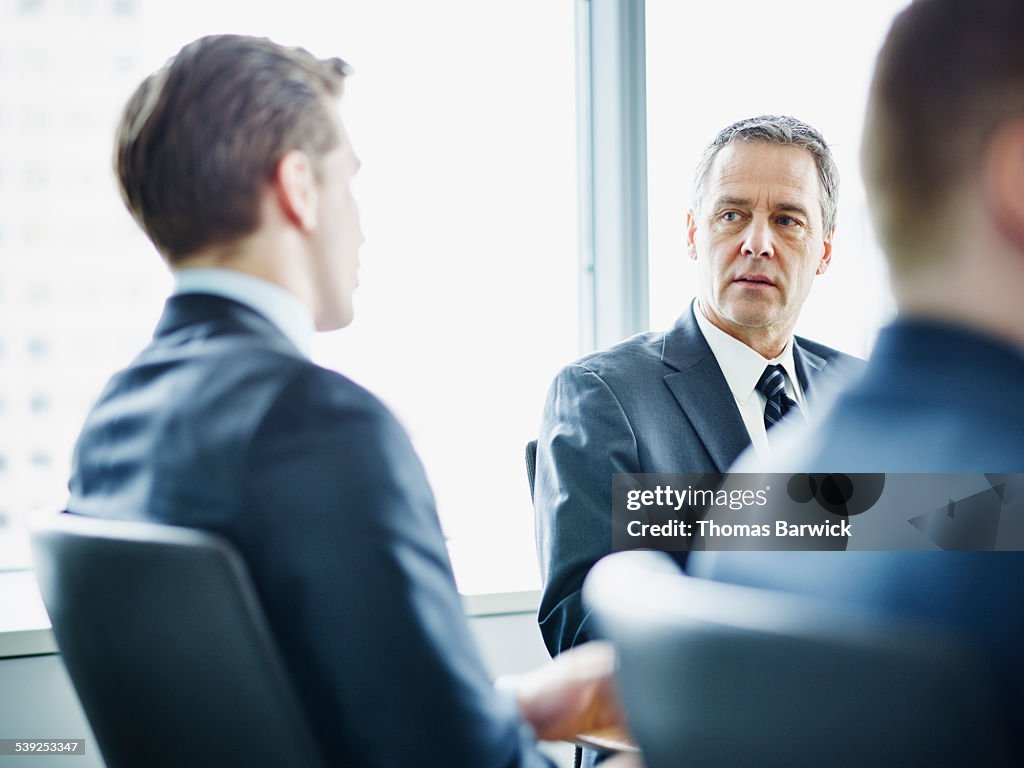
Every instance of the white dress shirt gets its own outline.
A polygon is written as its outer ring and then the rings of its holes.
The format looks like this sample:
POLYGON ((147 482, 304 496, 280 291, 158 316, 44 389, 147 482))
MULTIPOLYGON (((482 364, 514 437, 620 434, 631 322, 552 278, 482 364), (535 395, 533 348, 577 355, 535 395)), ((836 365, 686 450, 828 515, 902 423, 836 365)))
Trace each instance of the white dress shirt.
POLYGON ((796 372, 793 354, 793 341, 791 337, 780 355, 773 359, 767 359, 745 344, 729 335, 710 322, 703 314, 699 302, 694 300, 693 310, 698 324, 722 371, 734 398, 757 455, 768 455, 771 451, 764 422, 765 397, 755 388, 767 365, 781 365, 785 374, 785 393, 799 405, 801 414, 806 418, 806 403, 796 372))
POLYGON ((308 358, 310 354, 312 338, 316 330, 312 314, 297 296, 276 284, 230 269, 194 268, 174 271, 174 294, 211 294, 233 300, 252 309, 265 317, 276 327, 308 358))

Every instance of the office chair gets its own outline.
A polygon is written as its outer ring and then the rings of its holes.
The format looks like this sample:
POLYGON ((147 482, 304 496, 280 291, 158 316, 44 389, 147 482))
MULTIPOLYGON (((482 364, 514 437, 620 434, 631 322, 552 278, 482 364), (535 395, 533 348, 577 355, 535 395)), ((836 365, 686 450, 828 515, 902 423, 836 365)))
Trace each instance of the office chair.
POLYGON ((32 520, 31 540, 36 572, 58 647, 109 768, 228 766, 323 766, 324 762, 281 661, 242 560, 226 541, 209 533, 181 527, 84 517, 45 511, 32 520))
POLYGON ((614 554, 597 563, 586 580, 583 593, 598 632, 613 642, 619 654, 618 686, 631 731, 642 751, 647 768, 686 766, 788 766, 940 766, 1011 766, 1008 734, 988 678, 966 650, 936 628, 900 624, 812 598, 686 577, 665 553, 638 551, 614 554))
POLYGON ((531 499, 532 502, 535 495, 534 491, 536 470, 537 440, 532 440, 527 443, 525 453, 525 459, 527 475, 531 499))

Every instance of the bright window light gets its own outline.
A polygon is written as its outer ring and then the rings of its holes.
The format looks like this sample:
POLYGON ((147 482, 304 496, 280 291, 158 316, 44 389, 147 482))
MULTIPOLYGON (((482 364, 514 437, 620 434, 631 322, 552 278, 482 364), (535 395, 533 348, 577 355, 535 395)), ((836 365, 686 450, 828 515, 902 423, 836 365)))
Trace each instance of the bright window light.
POLYGON ((313 357, 377 392, 405 424, 427 468, 463 592, 527 590, 539 586, 533 541, 533 520, 523 461, 524 445, 537 433, 545 392, 558 368, 578 354, 578 308, 573 4, 536 0, 499 4, 468 0, 251 3, 183 0, 177 2, 45 1, 0 5, 0 207, 0 570, 28 565, 24 517, 32 507, 64 503, 71 450, 86 411, 108 377, 146 344, 170 285, 168 274, 119 201, 110 167, 113 131, 121 106, 141 79, 194 37, 217 32, 257 34, 349 61, 356 69, 342 100, 342 113, 363 166, 356 184, 366 237, 353 326, 317 339, 313 357))

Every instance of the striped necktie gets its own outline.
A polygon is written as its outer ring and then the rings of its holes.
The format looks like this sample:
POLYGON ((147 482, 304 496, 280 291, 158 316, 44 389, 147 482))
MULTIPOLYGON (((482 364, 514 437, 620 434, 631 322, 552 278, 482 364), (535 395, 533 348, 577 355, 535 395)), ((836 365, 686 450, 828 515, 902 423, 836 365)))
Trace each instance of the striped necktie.
POLYGON ((781 421, 790 412, 799 412, 799 405, 785 393, 785 377, 782 365, 772 365, 767 367, 758 381, 755 388, 766 397, 764 416, 764 424, 767 431, 781 421))

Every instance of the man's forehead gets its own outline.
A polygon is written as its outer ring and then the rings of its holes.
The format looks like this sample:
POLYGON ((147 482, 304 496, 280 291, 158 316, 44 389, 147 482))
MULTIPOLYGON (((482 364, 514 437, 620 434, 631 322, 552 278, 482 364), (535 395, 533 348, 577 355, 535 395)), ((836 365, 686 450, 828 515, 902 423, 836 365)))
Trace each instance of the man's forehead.
POLYGON ((332 112, 337 130, 339 142, 333 153, 341 156, 347 164, 353 166, 357 169, 361 166, 361 162, 356 154, 342 116, 340 100, 336 99, 332 105, 332 112))
POLYGON ((772 191, 800 197, 817 197, 821 189, 814 156, 803 147, 762 142, 735 141, 724 146, 716 155, 709 175, 712 197, 717 197, 737 187, 769 185, 772 191))

